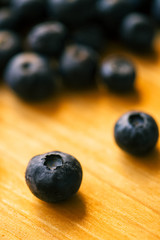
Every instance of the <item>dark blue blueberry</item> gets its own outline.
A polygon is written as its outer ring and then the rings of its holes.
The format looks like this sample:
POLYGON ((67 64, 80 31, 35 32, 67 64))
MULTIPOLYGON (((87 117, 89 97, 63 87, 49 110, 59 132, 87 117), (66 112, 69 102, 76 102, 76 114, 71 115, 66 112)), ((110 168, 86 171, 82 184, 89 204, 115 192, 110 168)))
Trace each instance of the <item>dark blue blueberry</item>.
POLYGON ((61 57, 60 62, 60 74, 61 72, 63 78, 63 82, 65 86, 73 89, 83 89, 88 88, 94 85, 95 81, 95 76, 97 68, 98 58, 96 52, 93 50, 84 46, 80 45, 69 45, 65 50, 61 57))
POLYGON ((154 148, 157 142, 159 134, 158 128, 156 123, 154 119, 149 115, 145 113, 136 111, 130 111, 132 112, 128 112, 121 117, 117 122, 114 129, 114 134, 116 142, 119 146, 119 147, 128 152, 132 154, 139 155, 145 154, 154 148))
POLYGON ((103 62, 100 68, 100 75, 102 83, 106 86, 112 90, 117 91, 128 91, 132 89, 135 81, 136 75, 136 71, 134 66, 132 62, 127 59, 120 57, 111 57, 111 58, 103 62))
POLYGON ((152 43, 155 36, 155 25, 149 17, 140 13, 132 13, 128 15, 123 19, 120 29, 120 32, 121 38, 124 43, 131 48, 135 50, 142 51, 148 51, 152 49, 152 43))
POLYGON ((91 24, 80 28, 74 32, 72 37, 75 42, 79 44, 85 45, 92 48, 97 51, 101 51, 103 49, 106 42, 106 38, 105 40, 103 29, 98 25, 91 25, 91 24))
POLYGON ((32 49, 32 50, 37 52, 48 56, 52 56, 59 55, 63 49, 65 43, 67 32, 67 31, 64 25, 58 22, 45 22, 35 26, 31 31, 29 35, 28 40, 29 44, 32 49))
POLYGON ((46 1, 42 0, 11 0, 11 5, 12 9, 16 15, 19 20, 19 22, 20 24, 22 20, 23 22, 22 24, 24 24, 24 20, 29 22, 35 20, 40 19, 44 17, 46 13, 46 1))
POLYGON ((70 155, 59 151, 51 152, 36 156, 31 159, 27 167, 25 175, 26 182, 29 188, 34 195, 43 201, 56 203, 67 199, 77 192, 81 184, 82 178, 82 169, 80 164, 77 159, 70 155))
POLYGON ((91 16, 94 11, 94 5, 96 0, 57 0, 48 0, 48 9, 50 17, 55 20, 60 21, 70 26, 76 26, 81 24, 87 21, 91 16))
POLYGON ((3 71, 5 66, 11 57, 17 53, 21 50, 21 42, 18 36, 14 33, 10 31, 1 30, 0 33, 0 72, 2 72, 3 71))
POLYGON ((13 11, 12 12, 11 8, 5 7, 6 8, 1 8, 0 11, 0 29, 14 29, 16 25, 17 21, 17 18, 13 11))
POLYGON ((160 0, 154 0, 152 1, 151 12, 152 16, 159 24, 160 22, 160 0))
POLYGON ((118 30, 120 23, 125 16, 132 11, 132 9, 131 4, 127 1, 129 0, 98 0, 96 5, 98 17, 99 17, 110 32, 115 32, 118 30))
POLYGON ((24 99, 30 101, 37 101, 45 99, 51 96, 55 88, 55 77, 49 65, 48 61, 44 58, 36 54, 32 53, 22 53, 13 57, 9 62, 6 68, 4 78, 9 87, 19 96, 24 99))

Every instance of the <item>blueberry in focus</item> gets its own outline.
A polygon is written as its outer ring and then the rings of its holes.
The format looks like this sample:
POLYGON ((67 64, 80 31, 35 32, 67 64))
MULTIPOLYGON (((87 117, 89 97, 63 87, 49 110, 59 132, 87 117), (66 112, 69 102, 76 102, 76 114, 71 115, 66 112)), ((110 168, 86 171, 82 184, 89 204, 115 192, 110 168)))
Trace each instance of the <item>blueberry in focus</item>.
POLYGON ((0 29, 14 29, 16 25, 17 21, 16 15, 14 13, 11 9, 12 8, 6 7, 4 7, 0 9, 0 29))
POLYGON ((97 15, 98 17, 106 27, 111 33, 114 32, 116 33, 123 18, 132 11, 132 7, 128 0, 98 0, 96 5, 97 15))
POLYGON ((72 36, 73 40, 74 41, 79 44, 81 44, 89 47, 94 49, 94 50, 99 52, 100 51, 103 49, 106 42, 106 41, 103 30, 99 25, 93 24, 89 24, 91 25, 87 25, 80 28, 75 31, 72 36))
POLYGON ((128 15, 123 19, 120 29, 120 35, 123 42, 129 47, 135 50, 142 51, 150 51, 152 48, 153 40, 155 36, 155 25, 149 17, 140 13, 132 13, 128 15))
POLYGON ((0 30, 0 72, 3 72, 4 68, 11 57, 18 53, 20 50, 21 52, 21 41, 19 37, 13 32, 5 30, 0 30))
POLYGON ((68 154, 58 151, 49 152, 44 154, 35 156, 30 161, 27 167, 25 175, 26 182, 29 188, 34 195, 38 198, 44 201, 56 203, 67 199, 77 192, 81 184, 82 178, 82 169, 80 164, 78 160, 72 156, 68 154))
POLYGON ((146 153, 152 150, 155 146, 157 142, 159 136, 159 132, 158 127, 154 119, 149 115, 143 112, 133 111, 129 112, 128 112, 120 117, 120 118, 116 123, 114 129, 114 134, 116 142, 120 148, 132 154, 139 155, 145 154, 146 153))
POLYGON ((48 60, 47 60, 43 57, 37 54, 31 53, 22 53, 13 57, 9 62, 6 67, 4 77, 5 81, 8 85, 17 95, 25 100, 32 101, 38 101, 43 100, 51 96, 53 93, 55 89, 55 76, 49 65, 48 60))
POLYGON ((136 76, 136 71, 135 67, 132 62, 127 59, 120 57, 111 57, 111 58, 103 62, 100 68, 100 77, 102 84, 112 90, 122 92, 128 91, 132 89, 133 89, 134 84, 136 76))
POLYGON ((74 89, 78 89, 76 90, 83 89, 93 87, 95 83, 95 75, 97 70, 98 58, 97 53, 93 50, 87 47, 80 45, 78 45, 74 44, 67 47, 63 53, 60 59, 59 68, 60 73, 62 76, 64 85, 69 88, 74 89))
POLYGON ((29 34, 28 39, 29 44, 32 50, 39 53, 49 56, 56 56, 60 54, 64 46, 66 38, 67 32, 66 28, 62 23, 56 22, 45 22, 40 24, 39 24, 34 27, 29 34))
POLYGON ((57 0, 48 0, 47 5, 50 18, 64 23, 65 24, 72 27, 75 26, 80 25, 84 23, 91 17, 95 5, 96 0, 57 0))
POLYGON ((151 9, 151 13, 153 18, 159 23, 160 23, 160 0, 153 0, 152 2, 151 9))

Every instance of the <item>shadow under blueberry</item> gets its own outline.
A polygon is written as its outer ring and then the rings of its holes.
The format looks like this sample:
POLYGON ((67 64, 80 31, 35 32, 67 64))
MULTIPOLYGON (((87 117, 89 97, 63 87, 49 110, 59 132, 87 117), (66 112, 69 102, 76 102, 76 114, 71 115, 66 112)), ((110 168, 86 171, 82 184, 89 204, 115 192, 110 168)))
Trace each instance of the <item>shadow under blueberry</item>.
POLYGON ((117 92, 102 88, 95 88, 97 87, 89 89, 81 90, 74 91, 76 90, 69 90, 65 89, 58 93, 54 96, 48 100, 37 103, 30 103, 29 102, 28 107, 39 113, 47 116, 51 116, 55 115, 57 111, 61 111, 61 107, 65 104, 75 103, 76 104, 86 103, 90 104, 91 102, 94 106, 94 102, 96 105, 98 101, 99 100, 103 98, 107 99, 108 104, 111 104, 111 106, 117 102, 117 106, 119 107, 128 106, 131 108, 136 105, 141 101, 141 97, 139 91, 135 88, 128 92, 117 92))
POLYGON ((85 89, 67 89, 67 88, 63 90, 63 95, 65 100, 66 96, 68 98, 72 98, 76 99, 77 98, 88 98, 94 96, 98 96, 100 94, 98 89, 97 86, 91 86, 85 89))
POLYGON ((56 214, 57 218, 58 216, 62 218, 61 221, 63 221, 63 218, 66 223, 66 218, 74 222, 78 222, 82 220, 85 217, 86 213, 86 208, 85 201, 83 195, 79 192, 67 200, 63 201, 59 203, 48 203, 40 201, 40 205, 42 205, 43 212, 41 216, 42 219, 44 215, 48 217, 49 219, 56 214), (60 215, 62 216, 59 216, 60 215))
MULTIPOLYGON (((131 90, 126 92, 120 92, 114 91, 107 89, 106 88, 105 93, 107 97, 111 103, 117 101, 118 106, 119 104, 124 106, 124 102, 126 107, 126 105, 128 105, 132 107, 132 103, 134 105, 140 102, 141 101, 141 97, 139 91, 135 88, 131 90)), ((104 90, 103 91, 104 93, 104 90)))
POLYGON ((130 52, 140 59, 146 62, 152 63, 152 64, 158 61, 158 54, 154 49, 146 52, 140 52, 142 53, 138 52, 130 52))
POLYGON ((124 51, 128 54, 132 55, 137 58, 146 62, 153 63, 157 62, 158 58, 158 54, 156 50, 154 48, 150 49, 147 49, 147 51, 142 51, 129 48, 125 47, 127 46, 122 45, 122 51, 124 51))
POLYGON ((23 103, 21 99, 20 99, 19 103, 21 103, 21 102, 27 106, 27 107, 36 112, 44 113, 46 115, 51 115, 56 114, 56 111, 59 110, 60 106, 61 98, 59 94, 57 92, 55 95, 45 100, 37 102, 31 102, 23 100, 23 103))
POLYGON ((61 109, 61 105, 62 105, 66 102, 73 102, 77 100, 82 99, 88 101, 90 101, 98 98, 100 95, 99 91, 95 88, 90 88, 92 89, 74 90, 62 89, 62 90, 55 94, 56 95, 47 100, 41 102, 33 103, 28 103, 29 107, 35 111, 37 111, 48 116, 55 114, 56 110, 57 110, 61 109))
POLYGON ((129 160, 133 162, 131 163, 135 163, 139 165, 139 167, 144 167, 142 168, 152 172, 156 172, 160 170, 160 150, 157 148, 156 148, 151 151, 145 154, 140 156, 134 155, 132 155, 128 153, 124 153, 125 157, 128 157, 129 154, 129 160))

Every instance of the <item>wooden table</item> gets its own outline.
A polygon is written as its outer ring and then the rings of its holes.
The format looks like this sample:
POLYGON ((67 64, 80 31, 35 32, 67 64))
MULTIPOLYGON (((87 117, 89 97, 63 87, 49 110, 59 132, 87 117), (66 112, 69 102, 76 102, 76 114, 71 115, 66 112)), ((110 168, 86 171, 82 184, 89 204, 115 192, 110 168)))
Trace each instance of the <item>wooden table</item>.
POLYGON ((141 110, 150 113, 157 121, 160 128, 160 37, 156 38, 155 45, 156 53, 143 56, 139 56, 115 45, 106 51, 105 56, 115 53, 120 53, 131 58, 137 66, 138 74, 134 93, 118 95, 103 89, 77 93, 70 93, 64 92, 55 98, 40 104, 27 104, 16 97, 3 83, 0 87, 0 240, 44 240, 66 240, 70 239, 75 240, 87 239, 112 240, 160 240, 160 141, 155 150, 144 158, 134 157, 120 150, 113 140, 113 128, 116 120, 124 113, 129 110, 141 110), (25 183, 24 175, 27 164, 32 156, 52 150, 60 150, 74 155, 81 163, 83 167, 83 181, 78 194, 66 202, 58 204, 48 204, 41 201, 32 195, 25 183))

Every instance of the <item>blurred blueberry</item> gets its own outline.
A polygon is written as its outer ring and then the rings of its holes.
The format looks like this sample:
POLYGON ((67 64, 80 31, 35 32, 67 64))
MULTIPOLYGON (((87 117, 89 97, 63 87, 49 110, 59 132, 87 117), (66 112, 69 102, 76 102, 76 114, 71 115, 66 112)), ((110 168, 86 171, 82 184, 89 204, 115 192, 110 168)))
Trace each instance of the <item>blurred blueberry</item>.
POLYGON ((12 30, 13 29, 16 27, 17 19, 16 15, 14 13, 11 8, 5 7, 4 7, 0 9, 0 29, 6 29, 4 30, 8 29, 12 30))
POLYGON ((63 22, 65 24, 69 26, 76 26, 80 25, 84 23, 90 18, 91 18, 94 13, 95 8, 95 4, 96 0, 57 0, 48 0, 48 9, 49 15, 52 19, 63 22))
POLYGON ((37 54, 31 53, 22 53, 13 57, 9 62, 5 70, 4 78, 9 87, 19 96, 25 100, 30 101, 38 101, 43 100, 51 96, 53 93, 55 89, 55 77, 53 71, 52 71, 48 62, 45 58, 37 54))
POLYGON ((128 15, 123 19, 120 29, 120 32, 121 38, 124 43, 131 48, 135 50, 142 51, 149 51, 151 50, 153 46, 152 47, 153 40, 155 36, 155 25, 153 21, 147 16, 143 14, 139 13, 132 13, 128 15))
POLYGON ((13 56, 20 51, 21 51, 21 41, 19 37, 13 32, 5 30, 1 30, 0 33, 0 69, 1 73, 3 71, 5 66, 12 56, 13 56))
POLYGON ((79 45, 74 44, 67 47, 64 51, 61 57, 60 62, 60 72, 63 78, 63 82, 66 87, 73 89, 85 89, 91 87, 95 84, 96 70, 97 72, 98 57, 95 51, 85 46, 79 45))
POLYGON ((28 39, 29 44, 32 50, 39 53, 49 56, 56 56, 60 54, 64 47, 67 34, 67 30, 65 26, 61 23, 57 22, 44 22, 34 27, 29 34, 28 39))
POLYGON ((97 3, 96 7, 97 9, 97 14, 99 18, 105 26, 110 32, 111 33, 116 33, 122 20, 126 15, 132 11, 132 7, 128 0, 98 0, 97 3))
POLYGON ((107 41, 106 41, 103 30, 100 25, 94 24, 95 25, 92 24, 88 25, 87 25, 80 28, 75 31, 72 36, 73 40, 74 41, 79 44, 85 45, 92 48, 97 51, 101 51, 104 47, 107 41))
POLYGON ((159 24, 160 22, 160 0, 154 0, 152 1, 151 12, 152 16, 159 24))

